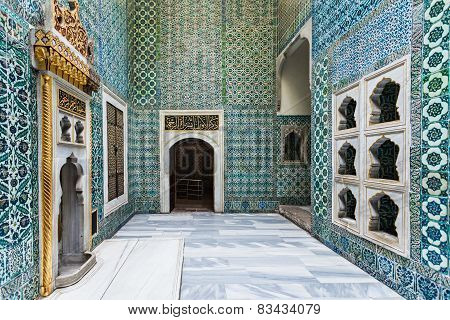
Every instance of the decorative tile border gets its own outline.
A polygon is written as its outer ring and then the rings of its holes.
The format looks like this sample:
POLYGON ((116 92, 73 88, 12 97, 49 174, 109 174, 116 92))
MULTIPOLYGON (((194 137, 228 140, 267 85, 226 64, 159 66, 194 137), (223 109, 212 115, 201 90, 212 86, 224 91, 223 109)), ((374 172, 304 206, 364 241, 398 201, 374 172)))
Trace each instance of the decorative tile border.
MULTIPOLYGON (((424 12, 422 59, 422 115, 421 184, 421 216, 420 220, 421 232, 421 262, 432 269, 448 275, 450 270, 449 263, 449 220, 448 216, 449 176, 450 172, 448 159, 449 155, 449 143, 448 133, 449 129, 448 114, 449 88, 448 84, 449 64, 448 49, 449 42, 450 2, 445 0, 431 0, 425 1, 424 12)), ((428 294, 435 293, 429 289, 428 294)))

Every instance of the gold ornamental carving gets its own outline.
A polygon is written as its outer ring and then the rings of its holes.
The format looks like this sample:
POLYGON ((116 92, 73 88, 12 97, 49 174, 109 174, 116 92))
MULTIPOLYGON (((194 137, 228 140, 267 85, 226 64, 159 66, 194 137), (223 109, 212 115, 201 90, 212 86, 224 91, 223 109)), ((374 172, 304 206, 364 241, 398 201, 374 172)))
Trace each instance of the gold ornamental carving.
POLYGON ((93 41, 89 40, 87 32, 81 22, 79 14, 79 4, 77 0, 68 0, 69 7, 67 8, 59 4, 59 0, 52 0, 53 27, 57 31, 71 43, 74 47, 77 50, 92 64, 94 60, 93 41))
POLYGON ((42 132, 41 155, 41 164, 42 168, 41 179, 41 196, 42 218, 42 251, 41 270, 42 278, 41 295, 45 297, 51 294, 53 290, 52 283, 52 218, 52 192, 53 170, 53 141, 52 137, 53 127, 52 104, 52 78, 46 74, 41 76, 42 86, 42 132))
POLYGON ((89 94, 99 89, 100 77, 89 64, 85 62, 62 41, 54 34, 50 31, 36 30, 34 34, 34 39, 33 43, 34 49, 34 54, 37 70, 50 71, 59 76, 81 90, 89 94))
POLYGON ((65 91, 59 88, 58 93, 58 105, 59 109, 60 109, 75 115, 83 119, 86 119, 86 103, 65 91))

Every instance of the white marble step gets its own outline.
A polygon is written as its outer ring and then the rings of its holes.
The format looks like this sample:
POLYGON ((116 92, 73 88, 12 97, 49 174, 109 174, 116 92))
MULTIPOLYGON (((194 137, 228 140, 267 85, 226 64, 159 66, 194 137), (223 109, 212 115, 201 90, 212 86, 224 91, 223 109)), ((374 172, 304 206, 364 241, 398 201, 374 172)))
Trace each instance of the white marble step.
POLYGON ((104 299, 131 300, 137 299, 148 300, 170 300, 179 299, 183 258, 184 240, 180 239, 141 239, 115 240, 104 241, 94 252, 97 256, 98 264, 78 283, 70 287, 56 290, 48 299, 65 300, 100 300, 104 299))

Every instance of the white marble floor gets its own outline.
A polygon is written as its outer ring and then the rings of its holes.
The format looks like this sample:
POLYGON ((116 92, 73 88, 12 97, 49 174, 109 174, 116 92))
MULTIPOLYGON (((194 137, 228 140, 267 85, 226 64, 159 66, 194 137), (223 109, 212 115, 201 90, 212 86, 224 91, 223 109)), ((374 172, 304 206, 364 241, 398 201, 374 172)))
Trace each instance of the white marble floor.
POLYGON ((402 299, 399 295, 328 248, 286 219, 278 214, 179 214, 175 215, 137 215, 116 234, 115 239, 154 238, 168 238, 181 237, 185 239, 184 261, 182 276, 181 299, 402 299))
POLYGON ((70 287, 56 290, 49 299, 62 300, 179 300, 184 243, 183 239, 123 239, 121 240, 108 240, 102 243, 94 252, 97 258, 97 264, 79 283, 70 287))

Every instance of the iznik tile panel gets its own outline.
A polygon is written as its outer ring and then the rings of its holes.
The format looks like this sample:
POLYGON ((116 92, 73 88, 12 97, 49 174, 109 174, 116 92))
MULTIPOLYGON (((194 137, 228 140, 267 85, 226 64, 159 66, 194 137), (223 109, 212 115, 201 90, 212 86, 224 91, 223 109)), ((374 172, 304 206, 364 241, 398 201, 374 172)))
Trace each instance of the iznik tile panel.
POLYGON ((444 52, 448 42, 448 1, 441 0, 420 2, 384 0, 367 3, 338 4, 334 2, 314 1, 313 6, 313 54, 314 58, 313 87, 314 100, 312 121, 313 143, 312 168, 313 182, 313 232, 327 245, 409 299, 423 298, 428 299, 445 299, 449 285, 448 276, 448 204, 447 200, 448 186, 448 107, 448 56, 444 52), (355 80, 390 63, 411 52, 411 97, 410 118, 412 143, 411 148, 410 227, 411 231, 410 258, 402 258, 387 250, 351 234, 338 226, 330 225, 331 196, 331 93, 345 87, 355 80), (370 34, 374 32, 384 36, 369 39, 370 34), (352 52, 344 52, 350 43, 354 44, 352 52), (411 37, 395 36, 399 30, 411 37), (416 147, 422 145, 422 150, 416 147))
POLYGON ((33 72, 31 68, 28 47, 29 24, 2 4, 0 4, 0 129, 0 299, 29 299, 34 298, 37 292, 39 279, 37 270, 39 263, 38 255, 39 247, 38 237, 37 184, 37 131, 36 86, 33 72))
POLYGON ((275 143, 274 152, 276 156, 277 180, 277 194, 280 204, 285 205, 295 205, 306 206, 311 204, 311 160, 310 156, 311 152, 311 135, 307 136, 308 142, 308 162, 302 163, 285 163, 283 160, 283 146, 282 126, 292 126, 296 128, 301 132, 310 132, 311 128, 311 116, 277 116, 274 134, 274 141, 275 143))

